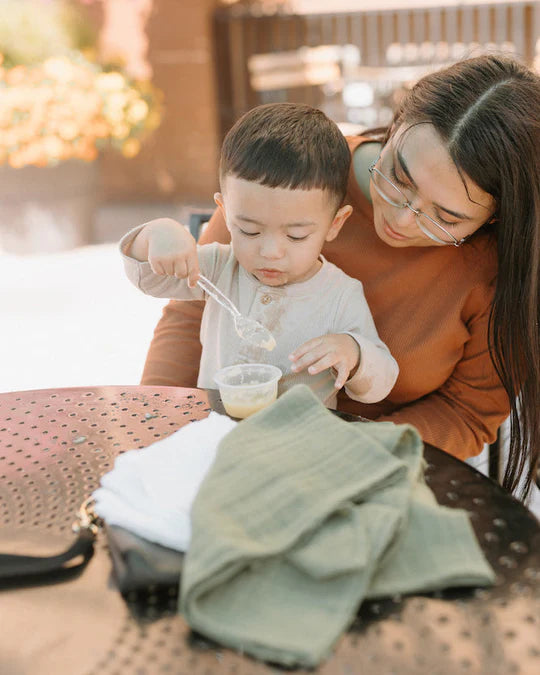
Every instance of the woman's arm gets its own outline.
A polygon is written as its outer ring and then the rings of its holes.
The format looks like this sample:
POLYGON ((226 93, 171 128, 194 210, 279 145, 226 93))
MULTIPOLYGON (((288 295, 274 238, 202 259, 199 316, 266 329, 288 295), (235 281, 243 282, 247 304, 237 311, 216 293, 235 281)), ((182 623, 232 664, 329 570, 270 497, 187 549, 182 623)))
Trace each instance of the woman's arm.
MULTIPOLYGON (((199 336, 201 319, 204 306, 203 302, 176 301, 172 300, 165 307, 161 318, 156 327, 147 356, 141 381, 143 385, 179 386, 196 387, 201 351, 201 346, 199 336)), ((230 238, 221 212, 217 209, 199 240, 202 244, 217 241, 221 243, 230 243, 230 238)))
MULTIPOLYGON (((510 407, 508 397, 491 361, 487 345, 487 330, 490 308, 484 293, 478 289, 470 298, 478 308, 483 304, 485 308, 477 311, 468 323, 470 337, 465 346, 463 356, 446 382, 435 391, 398 409, 392 413, 376 418, 397 423, 410 423, 418 429, 424 441, 434 445, 461 459, 465 459, 480 453, 484 444, 494 442, 498 428, 509 415, 510 407)), ((419 364, 420 369, 427 364, 419 364)))

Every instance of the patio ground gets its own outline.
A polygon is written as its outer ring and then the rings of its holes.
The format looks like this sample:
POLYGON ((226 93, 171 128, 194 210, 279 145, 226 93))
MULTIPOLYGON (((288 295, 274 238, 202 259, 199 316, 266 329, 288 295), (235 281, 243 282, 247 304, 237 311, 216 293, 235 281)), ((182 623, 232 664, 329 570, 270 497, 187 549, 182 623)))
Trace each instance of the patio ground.
POLYGON ((21 256, 2 252, 0 243, 0 311, 3 320, 0 335, 0 391, 107 384, 135 384, 139 381, 147 348, 164 302, 143 295, 126 280, 116 243, 123 234, 131 228, 152 218, 164 215, 175 217, 185 222, 193 207, 169 203, 161 204, 144 203, 132 205, 120 204, 103 206, 98 212, 94 228, 95 244, 64 252, 21 256))

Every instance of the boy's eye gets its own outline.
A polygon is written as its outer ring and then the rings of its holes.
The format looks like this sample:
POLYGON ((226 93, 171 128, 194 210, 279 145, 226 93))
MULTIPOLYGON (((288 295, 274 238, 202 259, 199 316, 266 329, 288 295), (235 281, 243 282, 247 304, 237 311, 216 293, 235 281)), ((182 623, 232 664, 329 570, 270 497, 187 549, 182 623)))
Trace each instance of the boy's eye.
POLYGON ((257 236, 260 233, 258 232, 250 232, 246 231, 241 228, 238 228, 241 233, 246 236, 251 237, 257 236))
POLYGON ((301 237, 290 235, 288 235, 288 239, 292 241, 302 241, 306 239, 310 235, 299 236, 301 237))

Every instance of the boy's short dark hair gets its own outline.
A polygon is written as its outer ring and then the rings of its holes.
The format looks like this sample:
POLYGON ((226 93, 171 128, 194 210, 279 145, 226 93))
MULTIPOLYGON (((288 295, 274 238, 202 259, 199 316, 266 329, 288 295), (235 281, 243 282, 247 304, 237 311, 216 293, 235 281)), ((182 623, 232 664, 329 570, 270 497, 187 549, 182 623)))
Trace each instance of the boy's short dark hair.
POLYGON ((351 154, 346 140, 336 124, 321 111, 308 105, 289 103, 260 105, 244 114, 228 132, 222 145, 220 167, 221 182, 228 174, 266 186, 293 189, 323 189, 336 196, 336 203, 341 204, 345 196, 351 160, 351 154))

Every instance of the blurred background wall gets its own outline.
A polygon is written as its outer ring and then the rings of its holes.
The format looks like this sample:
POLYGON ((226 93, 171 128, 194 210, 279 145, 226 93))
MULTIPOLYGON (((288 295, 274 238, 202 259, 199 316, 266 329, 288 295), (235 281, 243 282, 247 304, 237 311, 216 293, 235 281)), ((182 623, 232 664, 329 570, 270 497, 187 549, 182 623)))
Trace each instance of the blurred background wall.
POLYGON ((516 54, 531 64, 537 63, 540 31, 540 1, 534 0, 297 0, 0 0, 0 75, 4 89, 0 105, 0 245, 17 252, 49 250, 116 238, 130 224, 155 215, 170 215, 184 219, 193 209, 210 210, 217 183, 219 148, 224 134, 241 114, 260 103, 286 101, 305 102, 322 109, 348 133, 388 124, 403 92, 424 74, 472 54, 495 50, 516 54), (140 215, 100 208, 121 204, 140 207, 140 215), (43 111, 42 100, 52 101, 50 119, 43 111), (71 9, 75 15, 65 24, 65 9, 71 9))
POLYGON ((160 200, 181 199, 191 203, 208 202, 216 184, 216 167, 219 147, 215 71, 212 41, 212 13, 219 0, 104 0, 102 6, 96 5, 94 12, 101 24, 101 47, 106 56, 123 55, 134 74, 152 78, 153 83, 164 93, 164 107, 161 125, 136 158, 128 160, 110 151, 104 154, 101 169, 102 196, 104 200, 147 199, 160 200))
POLYGON ((106 53, 126 52, 126 32, 134 38, 127 62, 151 78, 164 93, 163 123, 137 157, 130 161, 108 152, 101 163, 104 200, 134 199, 180 199, 191 204, 207 203, 216 186, 216 170, 220 141, 227 130, 241 114, 258 103, 290 100, 306 102, 322 108, 348 131, 388 122, 404 88, 430 70, 483 50, 501 50, 519 55, 531 64, 537 56, 537 43, 540 32, 539 2, 519 0, 381 0, 376 3, 360 0, 221 0, 103 0, 101 8, 101 44, 106 53))

